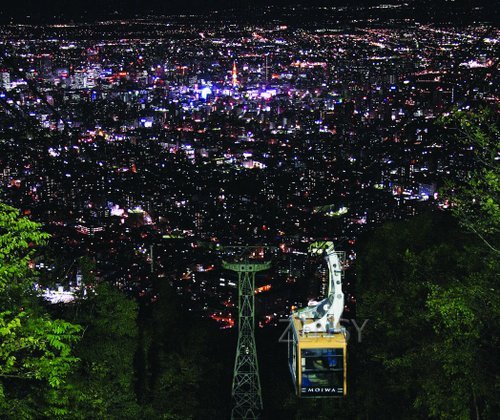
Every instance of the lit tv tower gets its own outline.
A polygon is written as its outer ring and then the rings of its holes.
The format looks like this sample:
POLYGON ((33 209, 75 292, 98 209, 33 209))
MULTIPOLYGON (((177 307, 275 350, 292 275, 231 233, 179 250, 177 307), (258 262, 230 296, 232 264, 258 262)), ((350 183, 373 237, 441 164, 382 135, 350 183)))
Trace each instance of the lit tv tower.
POLYGON ((233 87, 236 87, 239 83, 237 77, 237 70, 236 63, 237 62, 233 61, 232 76, 232 83, 233 87))

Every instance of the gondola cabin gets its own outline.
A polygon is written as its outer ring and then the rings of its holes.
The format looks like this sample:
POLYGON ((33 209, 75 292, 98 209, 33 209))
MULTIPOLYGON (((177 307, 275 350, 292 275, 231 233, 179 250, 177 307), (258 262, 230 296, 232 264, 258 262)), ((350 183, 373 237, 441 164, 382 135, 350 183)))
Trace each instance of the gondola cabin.
POLYGON ((323 332, 305 333, 303 328, 305 324, 296 312, 290 317, 291 324, 289 329, 288 344, 288 352, 289 366, 297 395, 301 397, 341 397, 346 395, 347 391, 346 373, 347 369, 346 351, 347 347, 346 336, 341 332, 323 332))

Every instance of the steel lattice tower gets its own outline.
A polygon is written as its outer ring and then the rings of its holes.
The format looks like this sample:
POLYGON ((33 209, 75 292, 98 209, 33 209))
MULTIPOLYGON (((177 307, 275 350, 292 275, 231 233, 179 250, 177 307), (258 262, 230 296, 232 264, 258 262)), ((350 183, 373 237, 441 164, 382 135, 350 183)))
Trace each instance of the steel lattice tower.
POLYGON ((255 277, 257 272, 266 270, 270 268, 271 262, 256 263, 247 261, 240 263, 230 263, 223 261, 224 268, 238 273, 238 306, 239 310, 238 327, 238 340, 234 367, 232 388, 233 406, 231 420, 248 419, 258 419, 263 408, 254 330, 255 298, 255 277))

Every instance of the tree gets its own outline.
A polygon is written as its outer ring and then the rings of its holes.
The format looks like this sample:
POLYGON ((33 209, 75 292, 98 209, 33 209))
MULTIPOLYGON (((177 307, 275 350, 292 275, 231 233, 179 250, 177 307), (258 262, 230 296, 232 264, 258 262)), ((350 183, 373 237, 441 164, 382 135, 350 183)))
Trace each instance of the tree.
POLYGON ((168 282, 157 281, 157 289, 160 294, 160 299, 152 309, 148 323, 152 327, 149 331, 152 343, 149 352, 150 381, 149 402, 159 418, 172 419, 194 419, 198 406, 198 396, 200 389, 201 369, 207 362, 200 359, 201 355, 203 332, 196 329, 188 315, 181 308, 168 282))
POLYGON ((446 117, 441 119, 442 124, 450 127, 453 131, 453 139, 470 152, 471 156, 471 165, 465 175, 458 179, 448 180, 446 187, 443 191, 452 204, 452 212, 458 219, 463 227, 475 233, 493 251, 500 253, 497 243, 500 230, 500 206, 499 202, 500 188, 500 171, 498 163, 500 156, 500 139, 498 127, 498 115, 494 109, 483 108, 477 112, 456 110, 446 117))
POLYGON ((78 360, 72 352, 72 346, 78 341, 81 327, 59 319, 51 319, 38 302, 35 293, 35 271, 29 266, 37 247, 45 244, 49 236, 40 231, 40 225, 20 216, 19 211, 0 202, 0 401, 0 410, 5 417, 15 419, 48 418, 57 418, 68 413, 67 400, 65 393, 66 378, 78 360))
POLYGON ((170 419, 190 419, 223 418, 228 416, 226 398, 230 391, 230 375, 227 379, 225 374, 231 372, 227 370, 227 361, 233 358, 232 348, 227 352, 225 341, 209 321, 200 319, 183 308, 167 279, 158 277, 154 283, 154 292, 160 296, 159 300, 152 304, 145 305, 140 318, 141 344, 137 359, 139 381, 138 388, 141 403, 147 418, 170 419))
MULTIPOLYGON (((103 283, 96 286, 94 290, 88 292, 86 297, 81 299, 72 307, 66 309, 68 318, 71 316, 70 312, 74 311, 74 319, 85 328, 82 339, 76 347, 75 354, 81 359, 78 367, 68 380, 71 386, 69 397, 72 407, 72 419, 92 419, 96 418, 123 419, 135 419, 139 417, 139 407, 134 390, 134 358, 137 347, 138 336, 137 325, 137 304, 107 283, 103 283)), ((92 277, 91 270, 87 266, 88 276, 92 277)), ((93 279, 86 278, 93 283, 93 279)))
POLYGON ((361 319, 369 319, 370 323, 357 350, 360 363, 355 384, 351 387, 358 390, 358 405, 360 412, 368 418, 395 418, 433 418, 446 419, 493 418, 498 408, 495 396, 495 385, 498 378, 497 364, 494 355, 498 340, 498 330, 494 329, 500 316, 500 299, 497 289, 498 260, 492 251, 463 233, 452 218, 447 215, 430 213, 422 215, 407 222, 391 223, 385 225, 374 233, 361 249, 358 267, 358 295, 357 316, 361 319))

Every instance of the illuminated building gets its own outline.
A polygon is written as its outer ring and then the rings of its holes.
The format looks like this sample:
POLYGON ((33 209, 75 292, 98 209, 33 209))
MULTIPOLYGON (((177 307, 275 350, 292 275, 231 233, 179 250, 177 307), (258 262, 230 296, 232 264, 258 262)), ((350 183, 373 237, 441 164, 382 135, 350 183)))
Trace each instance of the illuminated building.
POLYGON ((239 82, 237 76, 237 70, 236 63, 234 60, 233 64, 232 73, 232 83, 233 87, 235 87, 239 85, 239 82))

